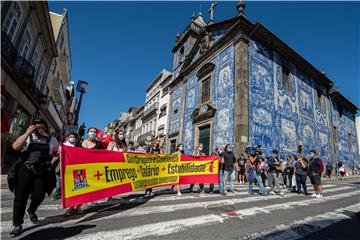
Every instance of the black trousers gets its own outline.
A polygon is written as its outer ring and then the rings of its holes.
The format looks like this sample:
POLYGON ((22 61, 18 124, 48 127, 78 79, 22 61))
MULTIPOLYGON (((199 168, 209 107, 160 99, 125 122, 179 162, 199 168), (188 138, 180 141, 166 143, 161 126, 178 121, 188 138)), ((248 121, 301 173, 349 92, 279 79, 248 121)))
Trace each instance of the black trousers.
MULTIPOLYGON (((200 190, 201 191, 205 190, 204 189, 204 184, 199 184, 200 190)), ((194 184, 190 184, 190 189, 192 190, 194 186, 194 184)))
POLYGON ((296 177, 297 191, 300 192, 301 190, 301 186, 303 187, 304 193, 307 193, 307 189, 306 182, 307 176, 305 175, 296 174, 295 177, 296 177))
POLYGON ((37 175, 27 169, 25 165, 22 163, 18 166, 17 172, 15 190, 14 189, 15 196, 13 206, 13 222, 14 226, 18 226, 24 223, 23 222, 27 202, 30 195, 31 201, 30 205, 28 209, 31 213, 35 213, 35 212, 44 199, 46 191, 46 184, 45 179, 43 175, 37 175))

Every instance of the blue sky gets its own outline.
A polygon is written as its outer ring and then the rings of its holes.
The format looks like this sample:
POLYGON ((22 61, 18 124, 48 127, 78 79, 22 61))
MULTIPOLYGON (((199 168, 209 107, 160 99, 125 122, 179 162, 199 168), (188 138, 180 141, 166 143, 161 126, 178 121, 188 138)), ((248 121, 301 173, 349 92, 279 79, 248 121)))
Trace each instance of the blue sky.
MULTIPOLYGON (((103 129, 106 124, 113 120, 118 118, 120 111, 127 111, 129 107, 144 104, 146 87, 163 68, 172 69, 172 54, 171 50, 175 42, 176 32, 182 32, 189 22, 193 12, 197 13, 201 9, 207 21, 210 15, 206 12, 212 2, 49 2, 50 11, 61 13, 65 7, 69 15, 71 53, 72 57, 72 81, 85 80, 89 82, 88 92, 84 96, 80 116, 79 125, 84 121, 87 127, 93 126, 103 129)), ((251 22, 259 22, 267 28, 316 67, 326 72, 329 78, 336 82, 342 94, 348 98, 359 107, 360 103, 360 46, 360 2, 246 2, 246 13, 251 22)), ((215 10, 215 18, 216 22, 236 16, 236 2, 219 2, 215 10)))

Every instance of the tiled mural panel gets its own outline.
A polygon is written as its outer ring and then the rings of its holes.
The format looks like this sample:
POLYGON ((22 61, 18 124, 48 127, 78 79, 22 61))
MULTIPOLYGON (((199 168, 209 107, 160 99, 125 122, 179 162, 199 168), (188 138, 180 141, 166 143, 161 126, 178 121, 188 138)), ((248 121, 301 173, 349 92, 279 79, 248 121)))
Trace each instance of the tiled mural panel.
POLYGON ((171 110, 169 122, 169 134, 175 133, 175 132, 179 131, 180 125, 180 121, 182 109, 182 84, 179 84, 170 95, 171 106, 171 110))
MULTIPOLYGON (((249 126, 250 132, 249 141, 251 145, 262 145, 264 151, 267 156, 273 148, 278 149, 283 157, 292 154, 296 154, 298 145, 303 144, 305 153, 308 154, 310 149, 314 148, 318 150, 320 156, 325 162, 333 160, 332 156, 333 152, 331 121, 330 100, 326 97, 326 90, 300 71, 292 64, 287 63, 292 81, 292 86, 291 91, 285 91, 281 85, 281 65, 286 62, 280 55, 257 42, 251 40, 249 43, 249 126), (322 93, 322 97, 318 99, 318 91, 322 93)), ((339 120, 334 113, 332 121, 338 126, 339 136, 339 140, 337 158, 348 162, 355 161, 352 159, 358 159, 354 120, 346 116, 339 120), (353 132, 352 145, 352 150, 349 152, 348 139, 348 133, 353 132)))
MULTIPOLYGON (((228 143, 233 146, 234 142, 234 47, 230 46, 220 53, 210 62, 216 65, 212 76, 212 94, 211 103, 217 110, 215 114, 213 128, 213 150, 214 152, 216 147, 223 147, 228 143)), ((197 78, 195 73, 187 79, 186 88, 186 104, 184 117, 183 144, 184 142, 185 153, 191 154, 194 148, 194 127, 191 116, 194 111, 199 105, 199 95, 200 83, 197 78)))

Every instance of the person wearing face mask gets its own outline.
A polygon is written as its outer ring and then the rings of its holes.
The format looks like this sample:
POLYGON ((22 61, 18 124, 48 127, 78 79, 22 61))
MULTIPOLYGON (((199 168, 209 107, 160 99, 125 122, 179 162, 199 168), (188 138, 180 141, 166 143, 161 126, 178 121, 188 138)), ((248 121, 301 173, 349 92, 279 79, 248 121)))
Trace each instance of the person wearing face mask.
MULTIPOLYGON (((113 141, 111 141, 108 145, 107 150, 119 152, 126 152, 128 148, 125 140, 124 133, 122 130, 118 130, 120 131, 116 131, 113 137, 113 141)), ((107 199, 107 203, 110 204, 114 204, 114 198, 110 197, 107 199)))
POLYGON ((97 134, 97 129, 93 127, 90 127, 87 132, 88 136, 89 137, 85 139, 81 142, 80 146, 83 148, 92 149, 104 149, 104 148, 101 142, 96 138, 97 134))
POLYGON ((226 144, 224 154, 223 152, 224 163, 224 167, 223 184, 226 189, 226 181, 229 176, 230 176, 230 193, 235 193, 234 187, 235 183, 235 176, 234 165, 236 161, 236 159, 233 152, 231 150, 230 144, 226 144))
POLYGON ((122 130, 118 130, 120 131, 116 131, 113 137, 113 141, 108 144, 107 150, 115 151, 120 152, 126 152, 127 150, 127 145, 125 140, 124 133, 122 130))
MULTIPOLYGON (((90 127, 87 132, 88 136, 89 137, 85 139, 81 142, 80 147, 90 149, 97 149, 101 150, 105 148, 104 147, 102 143, 97 139, 97 135, 98 131, 96 128, 92 127, 90 127)), ((95 202, 91 202, 87 204, 87 207, 91 207, 95 205, 95 202)), ((80 211, 81 206, 82 205, 80 205, 78 213, 82 213, 81 209, 80 211)))
MULTIPOLYGON (((225 189, 223 183, 224 164, 224 159, 221 150, 221 148, 216 148, 215 154, 213 155, 217 155, 219 158, 219 170, 218 168, 219 176, 219 194, 223 195, 227 195, 225 193, 225 189)), ((214 184, 210 184, 210 190, 209 188, 210 194, 214 193, 214 184)))
MULTIPOLYGON (((198 144, 196 149, 193 153, 192 155, 195 156, 205 156, 205 153, 203 151, 203 144, 199 143, 201 144, 198 144)), ((200 194, 205 194, 204 188, 204 184, 200 183, 199 186, 200 194)), ((193 191, 194 184, 191 184, 190 187, 190 192, 194 192, 193 191)))
MULTIPOLYGON (((65 146, 76 147, 80 146, 77 140, 77 134, 73 132, 67 135, 66 140, 64 143, 65 146)), ((78 205, 76 206, 70 207, 65 213, 65 214, 63 215, 68 216, 75 214, 82 214, 83 212, 81 208, 82 205, 78 205)), ((59 190, 61 186, 60 184, 59 188, 59 190)), ((60 193, 61 195, 61 192, 60 193)))
POLYGON ((128 152, 135 152, 136 150, 134 146, 134 142, 133 141, 129 141, 127 149, 128 152))
POLYGON ((38 218, 35 212, 44 199, 46 193, 51 194, 56 184, 56 178, 54 169, 51 165, 51 161, 54 156, 57 156, 59 144, 55 138, 50 136, 47 124, 43 119, 36 119, 29 127, 24 134, 19 137, 12 145, 13 149, 16 151, 21 150, 21 159, 14 164, 8 175, 9 190, 14 191, 15 197, 13 207, 13 221, 14 227, 9 236, 14 237, 20 235, 22 232, 22 225, 25 212, 27 213, 31 222, 36 223, 38 218), (31 203, 26 211, 27 202, 30 195, 31 203))
MULTIPOLYGON (((175 152, 172 154, 184 154, 183 146, 182 144, 178 144, 178 145, 175 152)), ((172 192, 176 186, 176 191, 178 196, 181 196, 182 195, 180 189, 180 184, 176 184, 178 185, 173 185, 171 189, 172 192)))
MULTIPOLYGON (((55 171, 56 173, 57 179, 55 191, 53 195, 52 200, 57 200, 61 198, 61 187, 60 168, 60 158, 59 156, 54 158, 53 159, 51 163, 52 163, 52 165, 56 167, 55 171)), ((77 134, 73 132, 71 133, 70 133, 66 136, 66 140, 63 144, 66 146, 77 147, 78 145, 77 138, 77 134)))
MULTIPOLYGON (((152 147, 147 150, 147 153, 154 154, 163 154, 164 152, 161 146, 160 147, 160 142, 161 141, 158 140, 154 141, 152 147)), ((146 188, 145 195, 146 197, 150 197, 152 193, 152 188, 148 188, 147 190, 146 188)))

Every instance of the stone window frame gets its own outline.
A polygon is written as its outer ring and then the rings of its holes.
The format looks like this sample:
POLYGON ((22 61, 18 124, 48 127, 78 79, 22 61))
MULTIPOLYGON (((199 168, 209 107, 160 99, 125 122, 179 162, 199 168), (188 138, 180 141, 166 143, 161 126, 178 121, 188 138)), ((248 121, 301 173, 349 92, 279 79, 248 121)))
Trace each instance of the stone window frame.
POLYGON ((213 86, 214 74, 215 66, 214 64, 209 62, 209 63, 204 64, 198 71, 197 73, 198 81, 200 82, 199 91, 200 95, 199 93, 198 105, 200 106, 203 105, 207 103, 211 103, 211 100, 213 95, 213 91, 212 86, 213 86), (209 87, 210 89, 209 94, 209 98, 207 101, 203 101, 203 90, 204 82, 206 81, 209 80, 209 87))
POLYGON ((335 126, 333 126, 334 130, 334 142, 335 144, 339 144, 338 131, 337 127, 335 126))
POLYGON ((178 144, 178 135, 175 136, 168 139, 168 141, 169 145, 168 143, 168 150, 170 154, 172 154, 171 147, 172 140, 173 142, 175 139, 175 149, 176 151, 176 147, 178 144))
POLYGON ((199 143, 199 128, 203 127, 207 125, 210 125, 210 139, 209 152, 209 156, 211 153, 213 148, 214 142, 213 144, 214 139, 214 135, 213 137, 214 131, 213 127, 214 125, 214 118, 203 121, 195 124, 194 129, 194 149, 196 149, 196 147, 199 143))
POLYGON ((285 64, 284 64, 280 66, 281 68, 280 74, 281 76, 281 88, 287 92, 287 93, 291 93, 293 89, 293 78, 288 66, 285 64), (286 81, 284 77, 284 76, 284 72, 286 75, 286 81))

